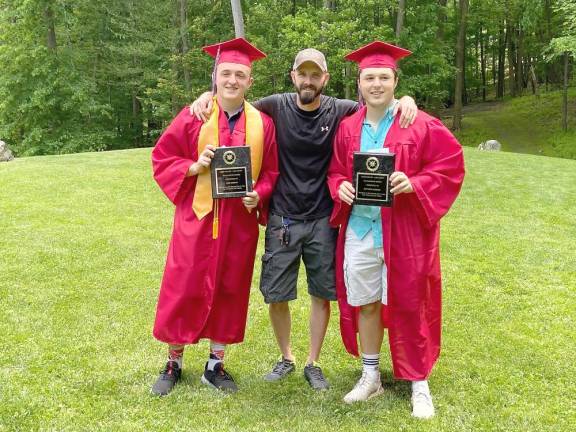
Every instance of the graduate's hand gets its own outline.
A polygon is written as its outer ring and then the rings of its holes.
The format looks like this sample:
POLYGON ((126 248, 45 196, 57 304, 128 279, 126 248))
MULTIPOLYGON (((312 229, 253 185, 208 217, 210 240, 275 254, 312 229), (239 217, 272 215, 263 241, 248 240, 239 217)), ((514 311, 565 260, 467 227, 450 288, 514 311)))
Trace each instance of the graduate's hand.
POLYGON ((352 205, 355 195, 355 190, 352 185, 349 181, 344 181, 340 184, 339 188, 338 193, 340 199, 344 202, 350 205, 352 205))
POLYGON ((390 177, 390 182, 392 186, 390 192, 396 195, 402 193, 412 193, 413 189, 412 185, 409 179, 404 172, 395 171, 397 172, 392 173, 390 177))
POLYGON ((214 156, 214 146, 210 145, 207 145, 204 150, 200 155, 197 162, 193 163, 190 167, 188 172, 188 176, 192 176, 200 174, 206 170, 210 166, 212 159, 214 156))
POLYGON ((399 103, 394 107, 393 114, 396 115, 399 110, 401 114, 399 122, 401 128, 406 128, 414 123, 418 112, 418 108, 413 98, 409 96, 404 96, 399 99, 399 103))
POLYGON ((194 116, 199 120, 205 122, 209 119, 212 109, 213 101, 212 92, 205 92, 197 99, 191 104, 190 108, 190 114, 194 116))
POLYGON ((247 192, 246 196, 242 198, 242 201, 245 207, 249 210, 256 208, 258 204, 259 200, 259 196, 257 192, 255 191, 251 191, 253 192, 247 192))

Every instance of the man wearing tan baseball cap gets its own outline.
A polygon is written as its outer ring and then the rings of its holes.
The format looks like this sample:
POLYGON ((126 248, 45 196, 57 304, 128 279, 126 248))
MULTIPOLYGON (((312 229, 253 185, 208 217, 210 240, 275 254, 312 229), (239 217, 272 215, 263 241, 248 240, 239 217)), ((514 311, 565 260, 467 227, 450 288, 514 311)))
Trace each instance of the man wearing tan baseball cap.
MULTIPOLYGON (((295 358, 291 350, 291 318, 289 302, 297 297, 297 283, 300 261, 304 262, 311 302, 309 351, 303 370, 304 376, 314 390, 325 390, 330 387, 318 363, 330 316, 330 302, 336 300, 334 257, 338 231, 328 226, 333 204, 327 185, 327 172, 332 154, 332 143, 335 132, 341 119, 356 112, 359 107, 358 102, 322 95, 330 77, 324 53, 312 48, 305 48, 296 55, 290 75, 296 92, 270 95, 253 103, 256 108, 272 117, 276 126, 276 137, 278 149, 279 175, 270 203, 270 216, 267 224, 260 282, 260 289, 269 308, 270 319, 281 354, 280 358, 264 379, 269 382, 279 381, 295 370, 295 358)), ((401 127, 408 127, 415 119, 418 109, 410 96, 404 96, 399 104, 401 127)), ((205 93, 191 105, 191 111, 200 119, 205 119, 211 107, 210 93, 205 93)))

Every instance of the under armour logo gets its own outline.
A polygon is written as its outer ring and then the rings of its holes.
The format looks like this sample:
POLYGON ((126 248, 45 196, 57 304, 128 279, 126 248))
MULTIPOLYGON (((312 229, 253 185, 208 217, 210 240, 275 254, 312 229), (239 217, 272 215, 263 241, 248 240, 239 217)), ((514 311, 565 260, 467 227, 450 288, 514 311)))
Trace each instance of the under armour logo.
POLYGON ((329 126, 322 126, 321 129, 322 132, 328 132, 329 130, 329 126))

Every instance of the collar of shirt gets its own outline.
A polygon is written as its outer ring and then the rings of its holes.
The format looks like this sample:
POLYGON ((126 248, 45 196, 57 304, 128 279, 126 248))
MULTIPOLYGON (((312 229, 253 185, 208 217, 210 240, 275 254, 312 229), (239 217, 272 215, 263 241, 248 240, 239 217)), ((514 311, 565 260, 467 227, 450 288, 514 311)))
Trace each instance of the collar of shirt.
POLYGON ((231 133, 234 129, 235 125, 237 121, 241 115, 244 109, 244 104, 242 104, 236 111, 231 114, 225 111, 225 114, 228 120, 229 128, 231 133))
POLYGON ((361 151, 370 151, 379 148, 381 148, 388 132, 394 120, 393 110, 398 101, 395 98, 386 111, 386 112, 378 124, 375 131, 371 124, 364 119, 362 128, 361 147, 361 151))
MULTIPOLYGON (((386 125, 386 122, 391 122, 394 118, 395 117, 393 113, 394 109, 399 102, 398 98, 393 100, 387 109, 384 116, 382 118, 378 124, 377 129, 378 130, 374 132, 379 132, 382 128, 385 123, 386 125)), ((363 122, 363 126, 369 128, 373 131, 372 125, 364 118, 363 122)))

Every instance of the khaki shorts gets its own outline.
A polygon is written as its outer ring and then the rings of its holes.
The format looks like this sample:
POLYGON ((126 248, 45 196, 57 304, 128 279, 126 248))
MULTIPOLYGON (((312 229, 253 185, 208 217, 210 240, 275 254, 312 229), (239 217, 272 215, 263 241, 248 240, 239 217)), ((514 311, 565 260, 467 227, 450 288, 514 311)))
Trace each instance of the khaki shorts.
POLYGON ((384 253, 382 248, 374 248, 373 234, 371 230, 363 239, 359 239, 352 229, 348 226, 346 234, 344 265, 344 273, 348 304, 352 306, 361 306, 380 301, 384 304, 387 304, 387 268, 384 261, 384 253))

